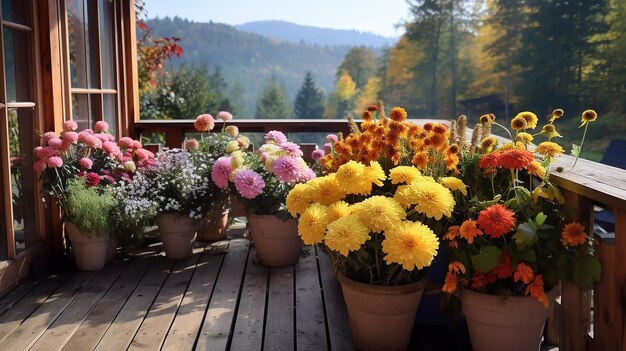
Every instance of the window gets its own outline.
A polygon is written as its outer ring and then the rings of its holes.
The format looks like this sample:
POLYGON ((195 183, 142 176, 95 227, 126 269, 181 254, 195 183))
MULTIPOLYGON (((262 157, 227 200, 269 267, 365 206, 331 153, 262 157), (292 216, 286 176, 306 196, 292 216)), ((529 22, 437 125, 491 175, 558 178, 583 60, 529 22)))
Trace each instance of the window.
POLYGON ((72 119, 78 123, 80 129, 89 128, 97 121, 102 120, 109 122, 112 134, 119 130, 119 104, 117 58, 117 40, 115 28, 117 13, 115 4, 110 0, 66 0, 65 4, 68 62, 69 87, 70 99, 69 103, 72 119))

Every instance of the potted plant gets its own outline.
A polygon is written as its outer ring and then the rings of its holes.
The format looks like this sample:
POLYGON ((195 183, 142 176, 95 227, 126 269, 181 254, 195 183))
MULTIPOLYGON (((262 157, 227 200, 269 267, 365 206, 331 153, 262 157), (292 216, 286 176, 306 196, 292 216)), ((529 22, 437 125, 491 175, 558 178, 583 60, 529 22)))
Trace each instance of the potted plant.
MULTIPOLYGON (((461 174, 469 189, 467 196, 463 199, 463 210, 458 212, 460 225, 450 227, 444 239, 451 249, 451 261, 443 290, 449 293, 459 293, 474 348, 482 350, 538 350, 549 306, 554 298, 553 288, 560 282, 574 282, 588 287, 600 278, 600 264, 593 255, 592 239, 585 233, 585 227, 579 223, 568 223, 559 207, 564 201, 558 188, 550 182, 550 163, 564 150, 552 140, 559 136, 554 123, 564 112, 559 109, 554 111, 540 133, 532 135, 528 133, 537 126, 538 118, 533 112, 521 112, 510 122, 514 133, 509 135, 513 141, 502 145, 490 133, 492 125, 500 127, 493 115, 485 115, 475 129, 471 144, 461 143, 461 174), (531 144, 534 137, 546 139, 536 146, 531 144)), ((583 115, 583 125, 596 118, 595 111, 586 111, 583 115)), ((458 128, 455 135, 464 135, 465 130, 458 128)), ((466 124, 461 120, 458 126, 466 124)))
POLYGON ((330 135, 330 152, 321 159, 325 175, 294 187, 287 197, 287 207, 292 215, 299 217, 298 230, 305 244, 323 244, 328 250, 334 269, 341 284, 348 311, 355 346, 361 350, 405 350, 408 346, 417 309, 426 283, 426 268, 431 265, 439 246, 438 234, 442 235, 447 227, 455 205, 455 194, 466 190, 460 179, 448 176, 456 170, 456 150, 448 144, 449 128, 442 124, 430 124, 423 128, 406 121, 406 111, 398 107, 391 110, 390 118, 386 118, 381 102, 365 111, 360 128, 351 120, 351 133, 345 138, 330 135))
POLYGON ((269 266, 282 266, 296 264, 301 253, 302 243, 297 234, 297 225, 285 208, 286 196, 295 184, 304 182, 315 177, 314 173, 306 164, 302 158, 302 152, 298 145, 288 141, 284 134, 278 131, 271 131, 264 136, 265 143, 255 153, 243 149, 235 151, 229 156, 220 157, 213 166, 212 178, 217 185, 223 188, 229 187, 236 196, 247 208, 248 225, 257 253, 257 259, 262 263, 269 266))

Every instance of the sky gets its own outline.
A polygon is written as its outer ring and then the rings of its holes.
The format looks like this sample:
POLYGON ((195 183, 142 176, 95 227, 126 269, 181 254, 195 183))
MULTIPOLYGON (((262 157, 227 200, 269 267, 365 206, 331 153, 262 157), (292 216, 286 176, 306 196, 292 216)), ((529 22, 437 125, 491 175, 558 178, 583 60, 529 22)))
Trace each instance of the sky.
POLYGON ((177 16, 199 22, 206 22, 210 21, 235 25, 253 21, 266 20, 282 20, 304 25, 337 29, 354 29, 365 32, 370 32, 387 36, 398 36, 402 34, 402 28, 396 30, 394 26, 409 18, 409 6, 405 0, 145 0, 149 18, 157 17, 177 16))

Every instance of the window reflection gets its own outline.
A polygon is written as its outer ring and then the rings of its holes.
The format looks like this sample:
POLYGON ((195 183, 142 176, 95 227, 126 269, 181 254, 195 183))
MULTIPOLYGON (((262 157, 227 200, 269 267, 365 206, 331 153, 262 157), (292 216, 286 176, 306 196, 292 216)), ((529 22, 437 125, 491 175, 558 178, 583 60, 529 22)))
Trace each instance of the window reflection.
POLYGON ((5 71, 7 102, 17 102, 32 101, 30 73, 31 72, 30 65, 31 60, 30 49, 30 37, 31 33, 29 31, 15 30, 5 26, 3 29, 5 71))

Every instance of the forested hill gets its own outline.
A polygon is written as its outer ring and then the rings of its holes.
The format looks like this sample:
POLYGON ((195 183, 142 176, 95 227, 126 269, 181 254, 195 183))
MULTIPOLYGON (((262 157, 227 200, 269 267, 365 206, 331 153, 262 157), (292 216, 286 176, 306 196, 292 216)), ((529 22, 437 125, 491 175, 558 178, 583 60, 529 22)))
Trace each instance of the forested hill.
POLYGON ((167 36, 181 38, 181 44, 184 49, 183 58, 173 60, 173 65, 188 64, 207 64, 212 71, 219 65, 228 84, 228 95, 236 95, 245 108, 240 117, 249 117, 253 115, 257 97, 262 89, 273 78, 284 87, 291 101, 302 83, 306 72, 312 72, 316 83, 328 93, 334 90, 335 74, 350 46, 325 46, 279 41, 251 33, 242 32, 229 25, 214 23, 200 23, 178 18, 150 19, 147 24, 155 30, 155 37, 167 36))
POLYGON ((358 46, 362 45, 372 47, 393 46, 397 40, 379 35, 371 33, 354 30, 347 30, 323 28, 300 25, 284 21, 272 20, 274 21, 260 21, 250 22, 235 26, 239 30, 258 34, 274 39, 296 43, 302 42, 307 44, 328 45, 343 45, 358 46))

